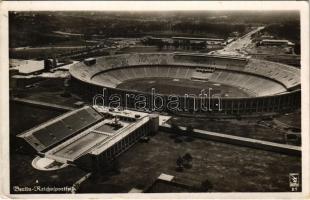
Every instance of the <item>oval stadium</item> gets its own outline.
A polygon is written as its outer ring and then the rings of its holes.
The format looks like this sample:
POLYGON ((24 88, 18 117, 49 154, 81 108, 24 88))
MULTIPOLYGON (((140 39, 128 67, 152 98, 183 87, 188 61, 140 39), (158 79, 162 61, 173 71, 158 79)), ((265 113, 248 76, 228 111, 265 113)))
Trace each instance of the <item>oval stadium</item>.
POLYGON ((137 96, 144 95, 146 104, 144 109, 150 111, 155 108, 159 107, 165 109, 173 98, 174 104, 178 104, 178 108, 187 108, 176 110, 189 113, 207 111, 211 113, 230 115, 252 115, 269 114, 287 112, 300 108, 301 83, 300 78, 300 69, 283 64, 262 60, 240 57, 217 55, 196 54, 182 53, 136 53, 132 54, 121 54, 101 57, 94 59, 87 59, 72 66, 69 71, 71 75, 71 84, 76 90, 91 98, 103 93, 104 87, 104 104, 113 101, 113 95, 118 95, 122 98, 121 105, 130 108, 137 108, 137 96), (165 100, 158 100, 158 94, 165 100), (203 100, 200 96, 207 97, 207 100, 203 100), (204 107, 196 105, 204 105, 204 107))

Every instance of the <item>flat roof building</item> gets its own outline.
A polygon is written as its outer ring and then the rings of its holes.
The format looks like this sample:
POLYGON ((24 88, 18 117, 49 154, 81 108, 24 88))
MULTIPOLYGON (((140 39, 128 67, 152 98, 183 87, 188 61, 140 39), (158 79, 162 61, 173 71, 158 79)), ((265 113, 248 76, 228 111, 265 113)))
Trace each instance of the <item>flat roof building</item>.
POLYGON ((10 59, 9 62, 10 66, 10 70, 13 69, 14 69, 18 70, 20 74, 27 75, 42 71, 44 70, 44 60, 39 61, 35 60, 26 60, 14 59, 10 59))
POLYGON ((264 39, 263 40, 262 39, 260 43, 261 45, 265 45, 268 46, 266 45, 281 46, 294 46, 295 44, 287 40, 278 40, 268 39, 264 39))
POLYGON ((28 131, 18 135, 18 137, 22 138, 28 143, 42 156, 56 161, 60 163, 75 164, 87 169, 95 169, 104 168, 105 165, 133 145, 142 137, 154 132, 158 126, 158 116, 156 117, 147 113, 125 110, 120 110, 99 106, 85 106, 85 107, 72 111, 33 128, 28 131))

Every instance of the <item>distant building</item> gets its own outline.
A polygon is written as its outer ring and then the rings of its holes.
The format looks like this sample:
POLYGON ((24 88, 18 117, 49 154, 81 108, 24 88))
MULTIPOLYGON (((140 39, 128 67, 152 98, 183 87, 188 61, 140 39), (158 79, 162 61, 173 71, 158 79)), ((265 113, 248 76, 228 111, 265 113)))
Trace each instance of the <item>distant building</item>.
POLYGON ((92 65, 96 64, 96 59, 94 58, 88 58, 84 60, 84 63, 89 66, 92 65))
POLYGON ((56 58, 51 58, 53 59, 45 59, 44 62, 44 70, 48 71, 52 69, 57 67, 57 62, 58 62, 56 58))
POLYGON ((145 113, 126 110, 122 111, 100 106, 85 106, 85 107, 72 111, 54 119, 50 120, 19 135, 17 137, 22 138, 37 151, 39 155, 56 161, 60 163, 71 164, 77 165, 84 169, 99 171, 109 165, 113 159, 136 143, 140 138, 158 130, 158 116, 152 115, 145 113))
POLYGON ((142 43, 146 44, 147 45, 155 45, 160 47, 163 48, 163 47, 168 48, 175 47, 173 48, 192 49, 205 49, 210 47, 213 48, 214 46, 219 47, 221 47, 227 43, 224 39, 212 38, 205 38, 185 37, 178 37, 164 38, 150 37, 146 37, 142 39, 142 43))
POLYGON ((176 192, 174 193, 181 192, 202 192, 201 187, 201 183, 197 181, 192 179, 188 179, 177 177, 175 177, 171 175, 162 173, 158 177, 153 183, 146 188, 145 188, 143 192, 146 193, 159 193, 176 192))
POLYGON ((18 74, 24 75, 28 75, 38 73, 44 70, 44 67, 45 63, 43 60, 39 61, 35 60, 25 60, 15 59, 11 59, 9 60, 10 70, 18 70, 18 74))
POLYGON ((224 43, 224 39, 212 38, 203 38, 187 37, 173 37, 171 38, 175 41, 181 42, 185 42, 187 41, 191 43, 198 42, 206 42, 206 44, 222 44, 224 43))
POLYGON ((51 59, 48 59, 44 60, 44 68, 47 72, 48 71, 53 68, 53 60, 51 59))
POLYGON ((287 40, 278 40, 268 39, 264 39, 262 40, 261 40, 259 44, 263 46, 278 46, 293 47, 295 46, 295 44, 287 40))
POLYGON ((264 39, 274 39, 274 36, 268 35, 263 35, 259 38, 264 39))
POLYGON ((142 39, 142 43, 144 43, 148 45, 157 45, 161 43, 162 43, 165 38, 159 38, 150 36, 146 36, 148 37, 145 37, 142 39))
POLYGON ((234 41, 235 41, 235 38, 229 38, 225 41, 225 45, 229 44, 234 41))

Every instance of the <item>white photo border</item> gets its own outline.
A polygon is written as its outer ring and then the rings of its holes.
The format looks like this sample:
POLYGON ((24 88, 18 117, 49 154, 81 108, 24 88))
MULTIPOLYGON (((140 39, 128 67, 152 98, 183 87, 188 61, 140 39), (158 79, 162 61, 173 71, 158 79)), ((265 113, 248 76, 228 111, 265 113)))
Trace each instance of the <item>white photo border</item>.
POLYGON ((206 198, 219 199, 306 199, 310 198, 309 192, 310 188, 309 182, 310 178, 309 173, 310 169, 309 164, 310 151, 309 146, 310 139, 309 134, 309 3, 304 1, 203 1, 4 1, 0 2, 0 65, 1 63, 0 72, 1 77, 0 82, 1 91, 0 107, 0 134, 0 170, 0 198, 53 199, 74 199, 78 198, 85 199, 95 198, 114 199, 148 199, 152 198, 157 199, 204 199, 206 198), (194 10, 198 11, 209 10, 225 10, 229 11, 236 10, 240 11, 275 10, 283 11, 287 10, 296 10, 300 12, 301 32, 301 62, 302 112, 302 192, 267 193, 194 193, 136 194, 73 194, 46 194, 42 195, 34 194, 17 194, 11 195, 9 188, 9 135, 9 72, 8 68, 9 64, 8 47, 8 12, 12 11, 131 11, 179 11, 194 10))

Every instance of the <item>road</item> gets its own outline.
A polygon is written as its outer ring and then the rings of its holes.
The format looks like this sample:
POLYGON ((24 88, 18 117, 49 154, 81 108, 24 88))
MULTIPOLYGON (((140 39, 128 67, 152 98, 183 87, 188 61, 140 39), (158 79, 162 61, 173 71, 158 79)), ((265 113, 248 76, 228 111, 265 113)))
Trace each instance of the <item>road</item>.
POLYGON ((252 43, 251 36, 257 32, 265 28, 264 26, 260 26, 262 27, 257 27, 257 28, 251 31, 243 36, 232 42, 226 46, 222 49, 210 52, 210 54, 217 54, 230 55, 241 56, 245 56, 248 54, 244 51, 247 46, 252 43))
POLYGON ((65 106, 64 106, 56 104, 50 103, 39 101, 31 100, 23 98, 20 98, 14 97, 12 100, 16 102, 18 102, 26 104, 30 104, 34 106, 36 106, 48 108, 56 110, 67 111, 71 111, 75 109, 76 108, 65 106))

